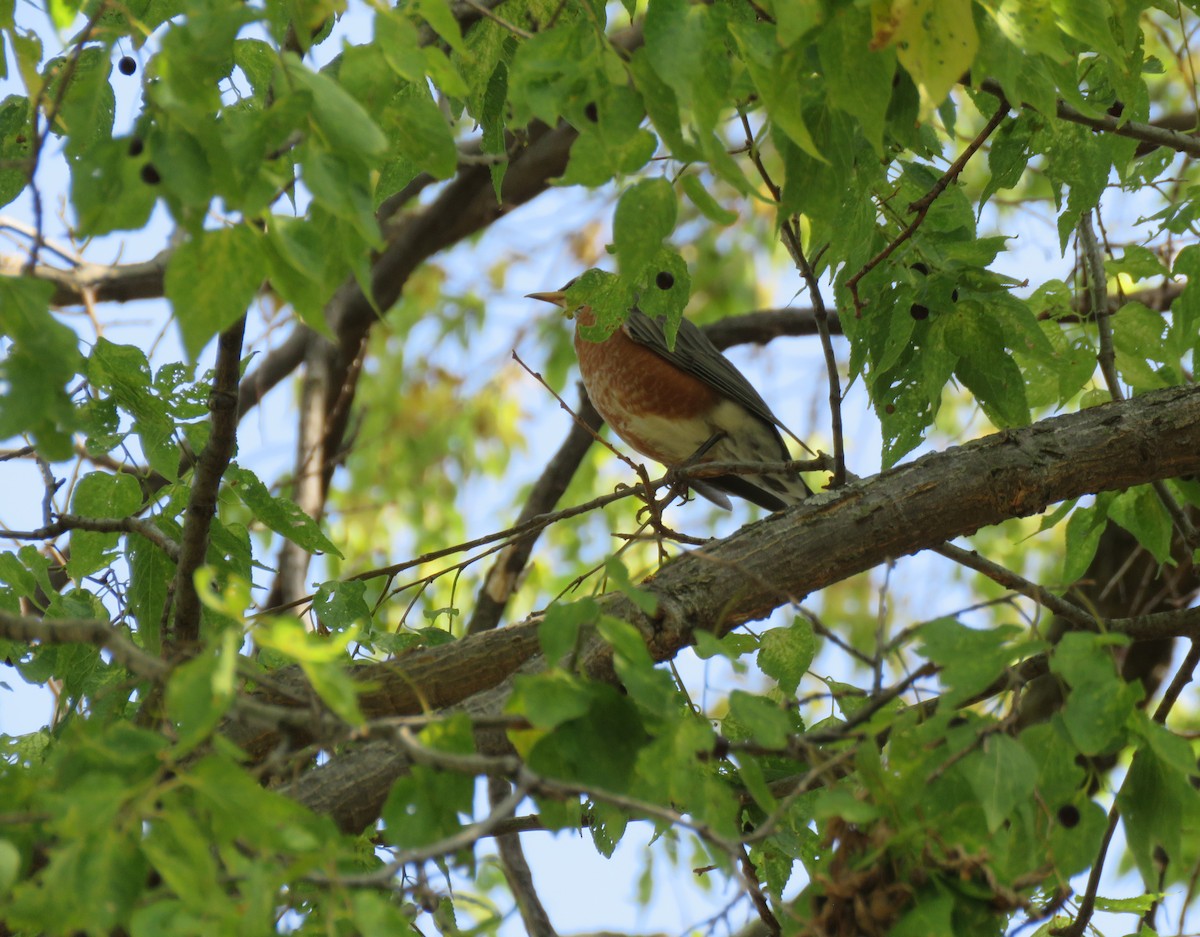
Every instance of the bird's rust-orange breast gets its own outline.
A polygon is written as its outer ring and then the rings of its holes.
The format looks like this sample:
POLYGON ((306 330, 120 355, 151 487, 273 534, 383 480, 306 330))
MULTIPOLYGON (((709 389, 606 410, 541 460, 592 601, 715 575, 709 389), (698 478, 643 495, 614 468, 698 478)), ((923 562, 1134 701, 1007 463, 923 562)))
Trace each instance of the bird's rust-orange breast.
POLYGON ((639 418, 652 417, 681 422, 701 420, 719 403, 720 397, 714 389, 699 379, 675 367, 654 352, 632 340, 623 329, 619 329, 604 342, 590 342, 576 332, 575 345, 583 378, 593 404, 618 435, 641 452, 658 460, 669 462, 680 457, 664 451, 659 441, 643 437, 638 431, 639 418))

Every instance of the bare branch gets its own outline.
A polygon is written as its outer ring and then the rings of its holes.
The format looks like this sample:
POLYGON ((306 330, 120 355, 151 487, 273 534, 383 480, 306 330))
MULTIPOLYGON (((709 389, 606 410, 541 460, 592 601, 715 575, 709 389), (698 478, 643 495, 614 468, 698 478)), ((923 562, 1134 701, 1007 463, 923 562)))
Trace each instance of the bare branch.
POLYGON ((172 560, 178 561, 180 548, 175 542, 150 521, 131 516, 119 518, 100 518, 84 517, 72 514, 60 514, 54 522, 35 530, 25 531, 6 530, 0 533, 0 538, 14 540, 49 540, 75 529, 103 533, 136 533, 157 546, 172 560))
POLYGON ((237 389, 245 321, 244 315, 219 335, 213 388, 210 394, 211 432, 208 442, 197 458, 185 519, 175 581, 175 616, 164 644, 177 650, 186 650, 198 640, 201 608, 193 577, 204 562, 220 484, 234 452, 237 426, 237 389))
POLYGON ((13 640, 46 644, 89 644, 109 650, 114 660, 138 676, 154 680, 162 679, 168 671, 167 665, 138 647, 127 634, 110 623, 92 619, 48 619, 13 614, 0 609, 0 636, 13 640))
MULTIPOLYGON (((1195 157, 1200 157, 1200 139, 1194 135, 1181 133, 1169 126, 1170 122, 1165 121, 1158 125, 1129 121, 1122 122, 1120 118, 1109 115, 1094 117, 1085 115, 1060 99, 1056 103, 1056 116, 1063 120, 1079 124, 1100 132, 1106 132, 1138 140, 1147 145, 1147 150, 1164 147, 1195 157)), ((979 87, 984 91, 1003 100, 1004 96, 1000 84, 993 79, 986 79, 979 87)))

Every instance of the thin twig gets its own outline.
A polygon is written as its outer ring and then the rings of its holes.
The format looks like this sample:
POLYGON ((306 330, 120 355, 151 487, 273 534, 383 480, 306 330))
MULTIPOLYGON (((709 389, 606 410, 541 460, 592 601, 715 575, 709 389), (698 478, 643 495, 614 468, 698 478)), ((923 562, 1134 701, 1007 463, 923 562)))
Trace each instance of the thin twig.
POLYGON ((933 551, 955 562, 981 573, 1004 587, 1027 597, 1074 624, 1087 630, 1093 630, 1096 626, 1096 618, 1070 601, 1055 595, 1043 587, 1020 576, 1014 572, 985 558, 976 552, 963 549, 947 542, 933 547, 933 551))
POLYGON ((1116 369, 1108 300, 1103 250, 1096 237, 1092 222, 1093 211, 1089 210, 1081 215, 1077 230, 1087 276, 1087 285, 1091 301, 1092 313, 1098 329, 1099 349, 1096 358, 1112 399, 1121 401, 1125 398, 1116 369))
MULTIPOLYGON (((1096 131, 1111 133, 1137 140, 1155 147, 1167 147, 1195 158, 1200 156, 1200 138, 1171 129, 1133 121, 1123 121, 1113 116, 1093 117, 1083 114, 1060 99, 1056 103, 1056 116, 1064 120, 1086 126, 1096 131)), ((1005 101, 1005 97, 999 83, 993 79, 987 79, 979 86, 982 90, 1005 101)), ((1023 102, 1022 107, 1031 107, 1023 102)))
POLYGON ((158 547, 172 560, 178 561, 180 549, 178 544, 159 529, 153 522, 132 516, 117 518, 100 518, 84 517, 72 514, 60 514, 57 519, 39 529, 26 531, 10 530, 0 532, 0 538, 11 540, 50 540, 72 530, 79 530, 103 533, 131 533, 138 534, 158 547))
POLYGON ((460 0, 460 1, 515 35, 523 39, 529 39, 533 38, 533 34, 507 21, 476 0, 460 0))
POLYGON ((926 194, 909 205, 909 211, 917 213, 908 226, 882 250, 846 281, 845 285, 850 291, 854 301, 856 316, 861 316, 864 305, 859 296, 857 288, 860 280, 894 252, 901 244, 910 239, 923 222, 932 203, 961 173, 968 162, 1008 114, 1009 108, 1007 101, 1001 95, 1000 106, 980 132, 954 161, 926 194))
POLYGON ((17 641, 34 641, 45 644, 88 644, 107 649, 114 660, 138 676, 154 680, 161 679, 167 672, 167 665, 138 647, 125 633, 108 622, 92 619, 45 619, 38 617, 18 615, 0 610, 0 636, 17 641))

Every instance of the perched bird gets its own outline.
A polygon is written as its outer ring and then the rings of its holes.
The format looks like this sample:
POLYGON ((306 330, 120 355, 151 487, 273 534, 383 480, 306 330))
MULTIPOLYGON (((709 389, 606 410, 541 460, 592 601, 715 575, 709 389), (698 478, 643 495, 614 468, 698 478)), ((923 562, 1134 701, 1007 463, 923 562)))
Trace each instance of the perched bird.
MULTIPOLYGON (((753 386, 691 321, 682 319, 673 350, 669 348, 661 321, 651 318, 634 305, 623 325, 602 342, 589 341, 580 334, 580 327, 594 324, 594 315, 587 305, 571 310, 564 294, 571 284, 558 291, 527 294, 531 298, 552 303, 574 314, 576 325, 574 341, 584 384, 595 407, 622 440, 640 453, 671 468, 706 462, 777 462, 791 459, 779 429, 796 438, 779 420, 753 386)), ((799 475, 765 474, 757 475, 725 475, 688 481, 693 490, 727 510, 731 507, 727 492, 775 512, 812 494, 799 475)))

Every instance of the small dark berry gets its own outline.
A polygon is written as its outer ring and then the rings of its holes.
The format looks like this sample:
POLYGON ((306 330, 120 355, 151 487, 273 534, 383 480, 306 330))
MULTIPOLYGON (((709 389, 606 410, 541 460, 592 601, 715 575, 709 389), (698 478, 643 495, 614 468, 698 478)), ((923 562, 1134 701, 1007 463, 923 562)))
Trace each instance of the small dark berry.
POLYGON ((123 75, 130 76, 134 74, 137 69, 137 65, 136 60, 132 57, 127 55, 121 57, 118 63, 118 69, 123 75))
POLYGON ((598 122, 598 110, 595 102, 588 102, 585 107, 584 112, 586 118, 590 121, 594 123, 598 122))
POLYGON ((144 142, 140 137, 135 137, 130 140, 128 150, 129 157, 138 157, 144 150, 144 142))
POLYGON ((918 320, 924 320, 928 318, 930 311, 927 306, 920 304, 913 304, 910 309, 910 313, 913 319, 918 320))
POLYGON ((161 181, 161 175, 155 166, 151 163, 146 163, 141 170, 141 178, 147 185, 158 185, 161 181))
POLYGON ((958 293, 957 289, 952 291, 951 298, 951 302, 958 302, 958 293))
POLYGON ((1079 822, 1081 818, 1079 810, 1074 804, 1066 804, 1059 809, 1058 814, 1058 820, 1062 826, 1069 829, 1075 827, 1079 822))
POLYGON ((929 269, 925 263, 921 262, 916 262, 911 267, 912 270, 922 275, 928 275, 929 269))
POLYGON ((665 271, 661 271, 656 275, 655 282, 656 286, 661 290, 669 290, 675 285, 675 277, 670 273, 665 271))

